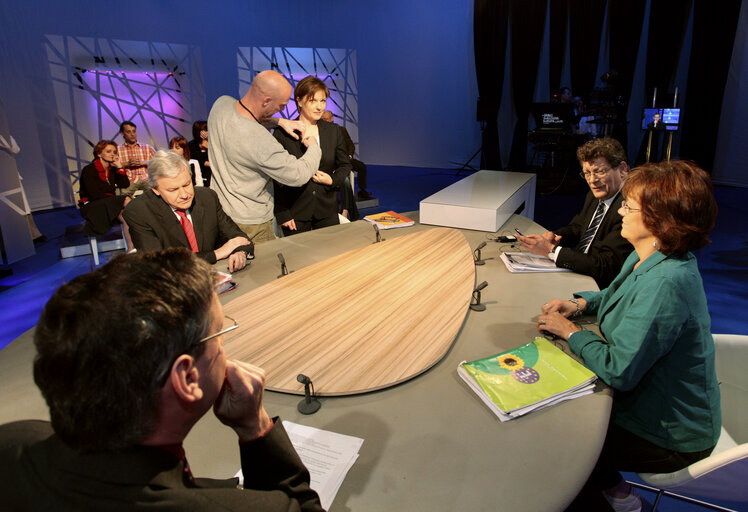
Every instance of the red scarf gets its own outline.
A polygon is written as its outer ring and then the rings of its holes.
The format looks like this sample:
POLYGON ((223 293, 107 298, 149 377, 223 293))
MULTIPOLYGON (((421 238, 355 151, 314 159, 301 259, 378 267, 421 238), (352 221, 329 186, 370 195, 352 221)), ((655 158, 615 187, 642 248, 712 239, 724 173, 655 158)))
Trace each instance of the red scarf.
POLYGON ((107 168, 105 169, 100 158, 96 158, 94 164, 97 171, 100 179, 108 184, 109 178, 109 169, 107 168))

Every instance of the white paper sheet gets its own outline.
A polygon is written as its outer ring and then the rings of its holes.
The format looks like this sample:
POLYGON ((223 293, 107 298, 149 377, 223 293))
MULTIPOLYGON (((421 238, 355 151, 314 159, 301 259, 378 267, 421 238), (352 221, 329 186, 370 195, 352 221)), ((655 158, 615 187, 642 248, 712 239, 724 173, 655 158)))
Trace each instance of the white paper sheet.
MULTIPOLYGON (((309 471, 311 479, 310 485, 319 495, 323 508, 328 509, 331 505, 346 475, 358 457, 358 452, 364 439, 306 426, 284 420, 283 425, 302 461, 309 471)), ((241 469, 237 474, 243 485, 243 477, 241 469)))

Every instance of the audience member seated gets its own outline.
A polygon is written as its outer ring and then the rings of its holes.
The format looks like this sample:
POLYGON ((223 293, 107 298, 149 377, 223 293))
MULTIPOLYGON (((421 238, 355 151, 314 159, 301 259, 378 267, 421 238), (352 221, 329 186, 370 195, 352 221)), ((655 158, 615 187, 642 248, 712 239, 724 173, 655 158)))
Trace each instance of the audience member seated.
POLYGON ((263 406, 265 372, 252 364, 225 359, 223 340, 237 323, 225 317, 213 287, 211 267, 184 249, 177 248, 155 253, 136 253, 119 256, 97 271, 78 277, 58 289, 44 309, 35 332, 34 379, 48 405, 51 421, 25 420, 0 426, 0 465, 3 469, 0 490, 5 510, 54 510, 59 512, 89 510, 291 511, 323 512, 317 493, 311 489, 309 476, 278 418, 271 419, 263 406), (237 487, 237 479, 218 480, 193 477, 182 443, 194 425, 212 408, 216 418, 236 432, 244 478, 243 487, 237 487))
POLYGON ((581 212, 573 218, 570 224, 553 232, 549 231, 541 235, 532 234, 518 237, 524 248, 537 255, 546 255, 555 262, 558 267, 570 269, 575 272, 593 277, 601 289, 607 287, 620 270, 624 261, 634 248, 621 235, 621 218, 617 213, 623 199, 620 193, 628 168, 624 149, 617 140, 608 137, 589 141, 577 149, 577 156, 583 171, 581 175, 586 181, 590 189, 581 212))
POLYGON ((136 125, 130 121, 124 121, 120 126, 120 133, 126 142, 118 147, 119 155, 122 167, 126 170, 130 185, 125 192, 129 195, 139 192, 139 193, 148 188, 147 179, 147 164, 154 154, 155 150, 150 145, 139 143, 137 139, 136 125))
POLYGON ((208 125, 206 120, 198 120, 193 123, 192 130, 193 139, 189 142, 188 147, 191 158, 196 159, 199 163, 203 180, 203 186, 208 187, 210 186, 212 171, 210 166, 210 162, 208 158, 208 125))
POLYGON ((190 168, 193 185, 201 187, 204 186, 204 182, 199 162, 195 159, 191 159, 191 154, 186 139, 180 136, 172 138, 169 142, 170 149, 181 156, 186 160, 187 160, 190 168))
MULTIPOLYGON (((277 222, 282 228, 284 236, 338 224, 338 193, 351 171, 351 166, 343 138, 338 126, 320 119, 324 111, 329 93, 327 86, 319 79, 313 76, 307 76, 298 82, 294 92, 294 96, 300 120, 305 124, 305 136, 316 138, 322 152, 319 169, 306 184, 296 187, 274 182, 275 203, 274 211, 277 222)), ((274 135, 288 153, 299 158, 306 152, 306 148, 299 139, 295 139, 281 129, 276 129, 274 135)))
POLYGON ((186 247, 211 264, 228 257, 228 268, 230 272, 241 270, 254 255, 254 246, 234 222, 223 210, 214 191, 204 187, 193 187, 187 162, 175 152, 159 150, 148 164, 148 178, 151 189, 132 201, 124 211, 124 217, 130 227, 132 239, 138 251, 150 251, 173 247, 186 247))
POLYGON ((645 165, 633 170, 623 186, 624 201, 617 212, 623 219, 622 235, 635 247, 615 280, 603 291, 577 293, 572 300, 553 300, 543 305, 537 328, 568 340, 571 350, 607 384, 615 390, 611 421, 602 453, 585 489, 572 510, 606 510, 600 491, 615 510, 641 510, 641 500, 617 471, 669 473, 681 469, 709 455, 718 440, 721 426, 720 395, 715 372, 715 355, 704 288, 692 251, 708 244, 708 234, 714 225, 717 209, 709 176, 693 163, 677 161, 645 165), (602 338, 590 330, 582 330, 569 320, 578 312, 596 314, 602 338), (597 500, 602 506, 594 505, 584 499, 597 500))
POLYGON ((107 233, 117 220, 121 223, 128 250, 134 247, 129 233, 128 226, 122 216, 123 209, 131 200, 130 196, 124 195, 116 195, 116 188, 127 189, 130 184, 126 172, 121 166, 116 142, 109 140, 102 140, 95 145, 93 150, 94 160, 81 170, 79 182, 79 206, 82 217, 87 220, 94 233, 101 235, 107 233))
MULTIPOLYGON (((361 200, 366 200, 374 198, 366 189, 367 185, 367 169, 365 164, 361 161, 354 158, 355 146, 347 130, 343 125, 338 125, 345 141, 346 146, 346 150, 350 158, 352 167, 357 176, 358 192, 358 198, 361 200)), ((322 118, 326 121, 331 122, 335 121, 332 112, 326 111, 322 118)))

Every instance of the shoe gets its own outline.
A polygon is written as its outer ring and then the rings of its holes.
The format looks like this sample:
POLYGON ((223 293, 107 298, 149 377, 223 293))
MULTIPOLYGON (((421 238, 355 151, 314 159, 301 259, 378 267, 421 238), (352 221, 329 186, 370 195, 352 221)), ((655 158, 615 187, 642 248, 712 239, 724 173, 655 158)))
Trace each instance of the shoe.
POLYGON ((365 200, 372 199, 372 197, 370 193, 364 190, 359 190, 358 194, 357 195, 359 200, 365 200))
POLYGON ((45 235, 41 235, 33 239, 33 243, 42 243, 47 241, 48 239, 45 235))
POLYGON ((626 497, 618 498, 611 496, 603 491, 603 495, 615 512, 641 512, 643 505, 641 497, 633 487, 631 487, 630 492, 626 497))

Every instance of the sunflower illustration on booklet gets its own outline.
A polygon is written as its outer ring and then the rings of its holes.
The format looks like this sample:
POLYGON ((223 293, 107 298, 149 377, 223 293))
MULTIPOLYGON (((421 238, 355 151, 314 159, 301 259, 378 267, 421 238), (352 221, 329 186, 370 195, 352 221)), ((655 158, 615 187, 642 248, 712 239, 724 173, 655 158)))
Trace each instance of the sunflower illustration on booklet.
POLYGON ((411 226, 414 225, 414 221, 411 219, 393 211, 389 211, 372 215, 364 216, 364 220, 377 225, 380 230, 411 226))
POLYGON ((545 338, 537 337, 532 342, 499 354, 469 362, 462 361, 457 369, 459 375, 481 399, 503 422, 558 402, 593 393, 597 376, 591 371, 545 338))

